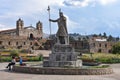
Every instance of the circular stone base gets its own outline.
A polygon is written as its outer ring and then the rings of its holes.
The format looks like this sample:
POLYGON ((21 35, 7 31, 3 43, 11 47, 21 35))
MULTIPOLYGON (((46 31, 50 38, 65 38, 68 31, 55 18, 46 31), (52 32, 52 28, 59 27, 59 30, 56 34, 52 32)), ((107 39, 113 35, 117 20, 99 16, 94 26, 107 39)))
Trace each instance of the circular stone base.
POLYGON ((20 66, 13 66, 13 71, 18 72, 24 73, 37 74, 46 74, 61 75, 99 75, 112 74, 113 72, 112 68, 102 68, 88 69, 73 68, 62 68, 48 67, 42 67, 44 68, 38 67, 34 67, 20 66))

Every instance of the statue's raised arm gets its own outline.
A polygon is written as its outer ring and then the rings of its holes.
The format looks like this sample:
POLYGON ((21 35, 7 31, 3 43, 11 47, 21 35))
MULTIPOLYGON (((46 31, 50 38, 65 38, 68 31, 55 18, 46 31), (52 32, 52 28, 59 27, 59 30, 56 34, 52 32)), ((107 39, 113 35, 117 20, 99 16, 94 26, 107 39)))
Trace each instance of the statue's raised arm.
POLYGON ((58 19, 56 20, 49 19, 49 21, 54 22, 58 22, 58 19))

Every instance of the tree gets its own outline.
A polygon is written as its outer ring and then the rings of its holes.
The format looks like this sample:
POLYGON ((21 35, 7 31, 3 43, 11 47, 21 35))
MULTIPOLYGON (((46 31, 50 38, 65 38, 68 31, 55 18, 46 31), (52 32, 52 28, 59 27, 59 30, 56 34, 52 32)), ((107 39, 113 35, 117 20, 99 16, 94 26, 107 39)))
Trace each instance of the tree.
POLYGON ((93 34, 93 37, 97 37, 98 35, 97 34, 93 34))
POLYGON ((102 35, 100 32, 99 36, 101 37, 102 35))
POLYGON ((120 54, 120 42, 117 42, 112 48, 112 53, 115 54, 120 54))
POLYGON ((87 41, 86 37, 83 37, 83 41, 87 41))
POLYGON ((78 40, 81 41, 82 40, 81 37, 78 37, 78 40))
POLYGON ((113 41, 113 39, 112 35, 109 35, 108 40, 109 41, 113 41))
POLYGON ((20 55, 18 53, 20 52, 17 50, 13 50, 10 52, 10 56, 18 57, 20 55))
POLYGON ((69 37, 70 42, 71 41, 75 41, 74 37, 70 36, 69 37))
POLYGON ((103 34, 104 39, 105 38, 107 38, 107 36, 105 32, 103 34))
POLYGON ((116 41, 119 41, 119 37, 118 38, 117 36, 116 41))

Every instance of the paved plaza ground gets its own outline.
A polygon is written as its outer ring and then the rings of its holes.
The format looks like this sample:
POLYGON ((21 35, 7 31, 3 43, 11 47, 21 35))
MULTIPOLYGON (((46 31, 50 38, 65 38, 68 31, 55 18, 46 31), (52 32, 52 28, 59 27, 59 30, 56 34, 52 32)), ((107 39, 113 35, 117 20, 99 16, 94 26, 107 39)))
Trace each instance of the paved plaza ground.
POLYGON ((114 74, 108 75, 45 75, 35 74, 31 74, 17 73, 10 71, 9 71, 5 68, 8 63, 0 63, 0 80, 120 80, 120 64, 111 64, 111 66, 113 69, 114 70, 114 74))

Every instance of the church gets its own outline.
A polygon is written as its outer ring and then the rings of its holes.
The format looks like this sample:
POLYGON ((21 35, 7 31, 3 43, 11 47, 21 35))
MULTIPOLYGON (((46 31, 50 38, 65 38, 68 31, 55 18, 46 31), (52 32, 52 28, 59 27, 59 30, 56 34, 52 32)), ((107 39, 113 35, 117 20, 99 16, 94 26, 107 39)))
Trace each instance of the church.
POLYGON ((15 29, 11 29, 0 31, 0 49, 10 49, 8 48, 13 49, 25 49, 34 48, 35 45, 38 46, 42 45, 37 41, 40 40, 43 38, 43 29, 42 31, 43 27, 42 24, 39 20, 36 24, 36 27, 30 26, 25 27, 24 25, 24 21, 22 19, 18 19, 16 22, 16 27, 15 29))

